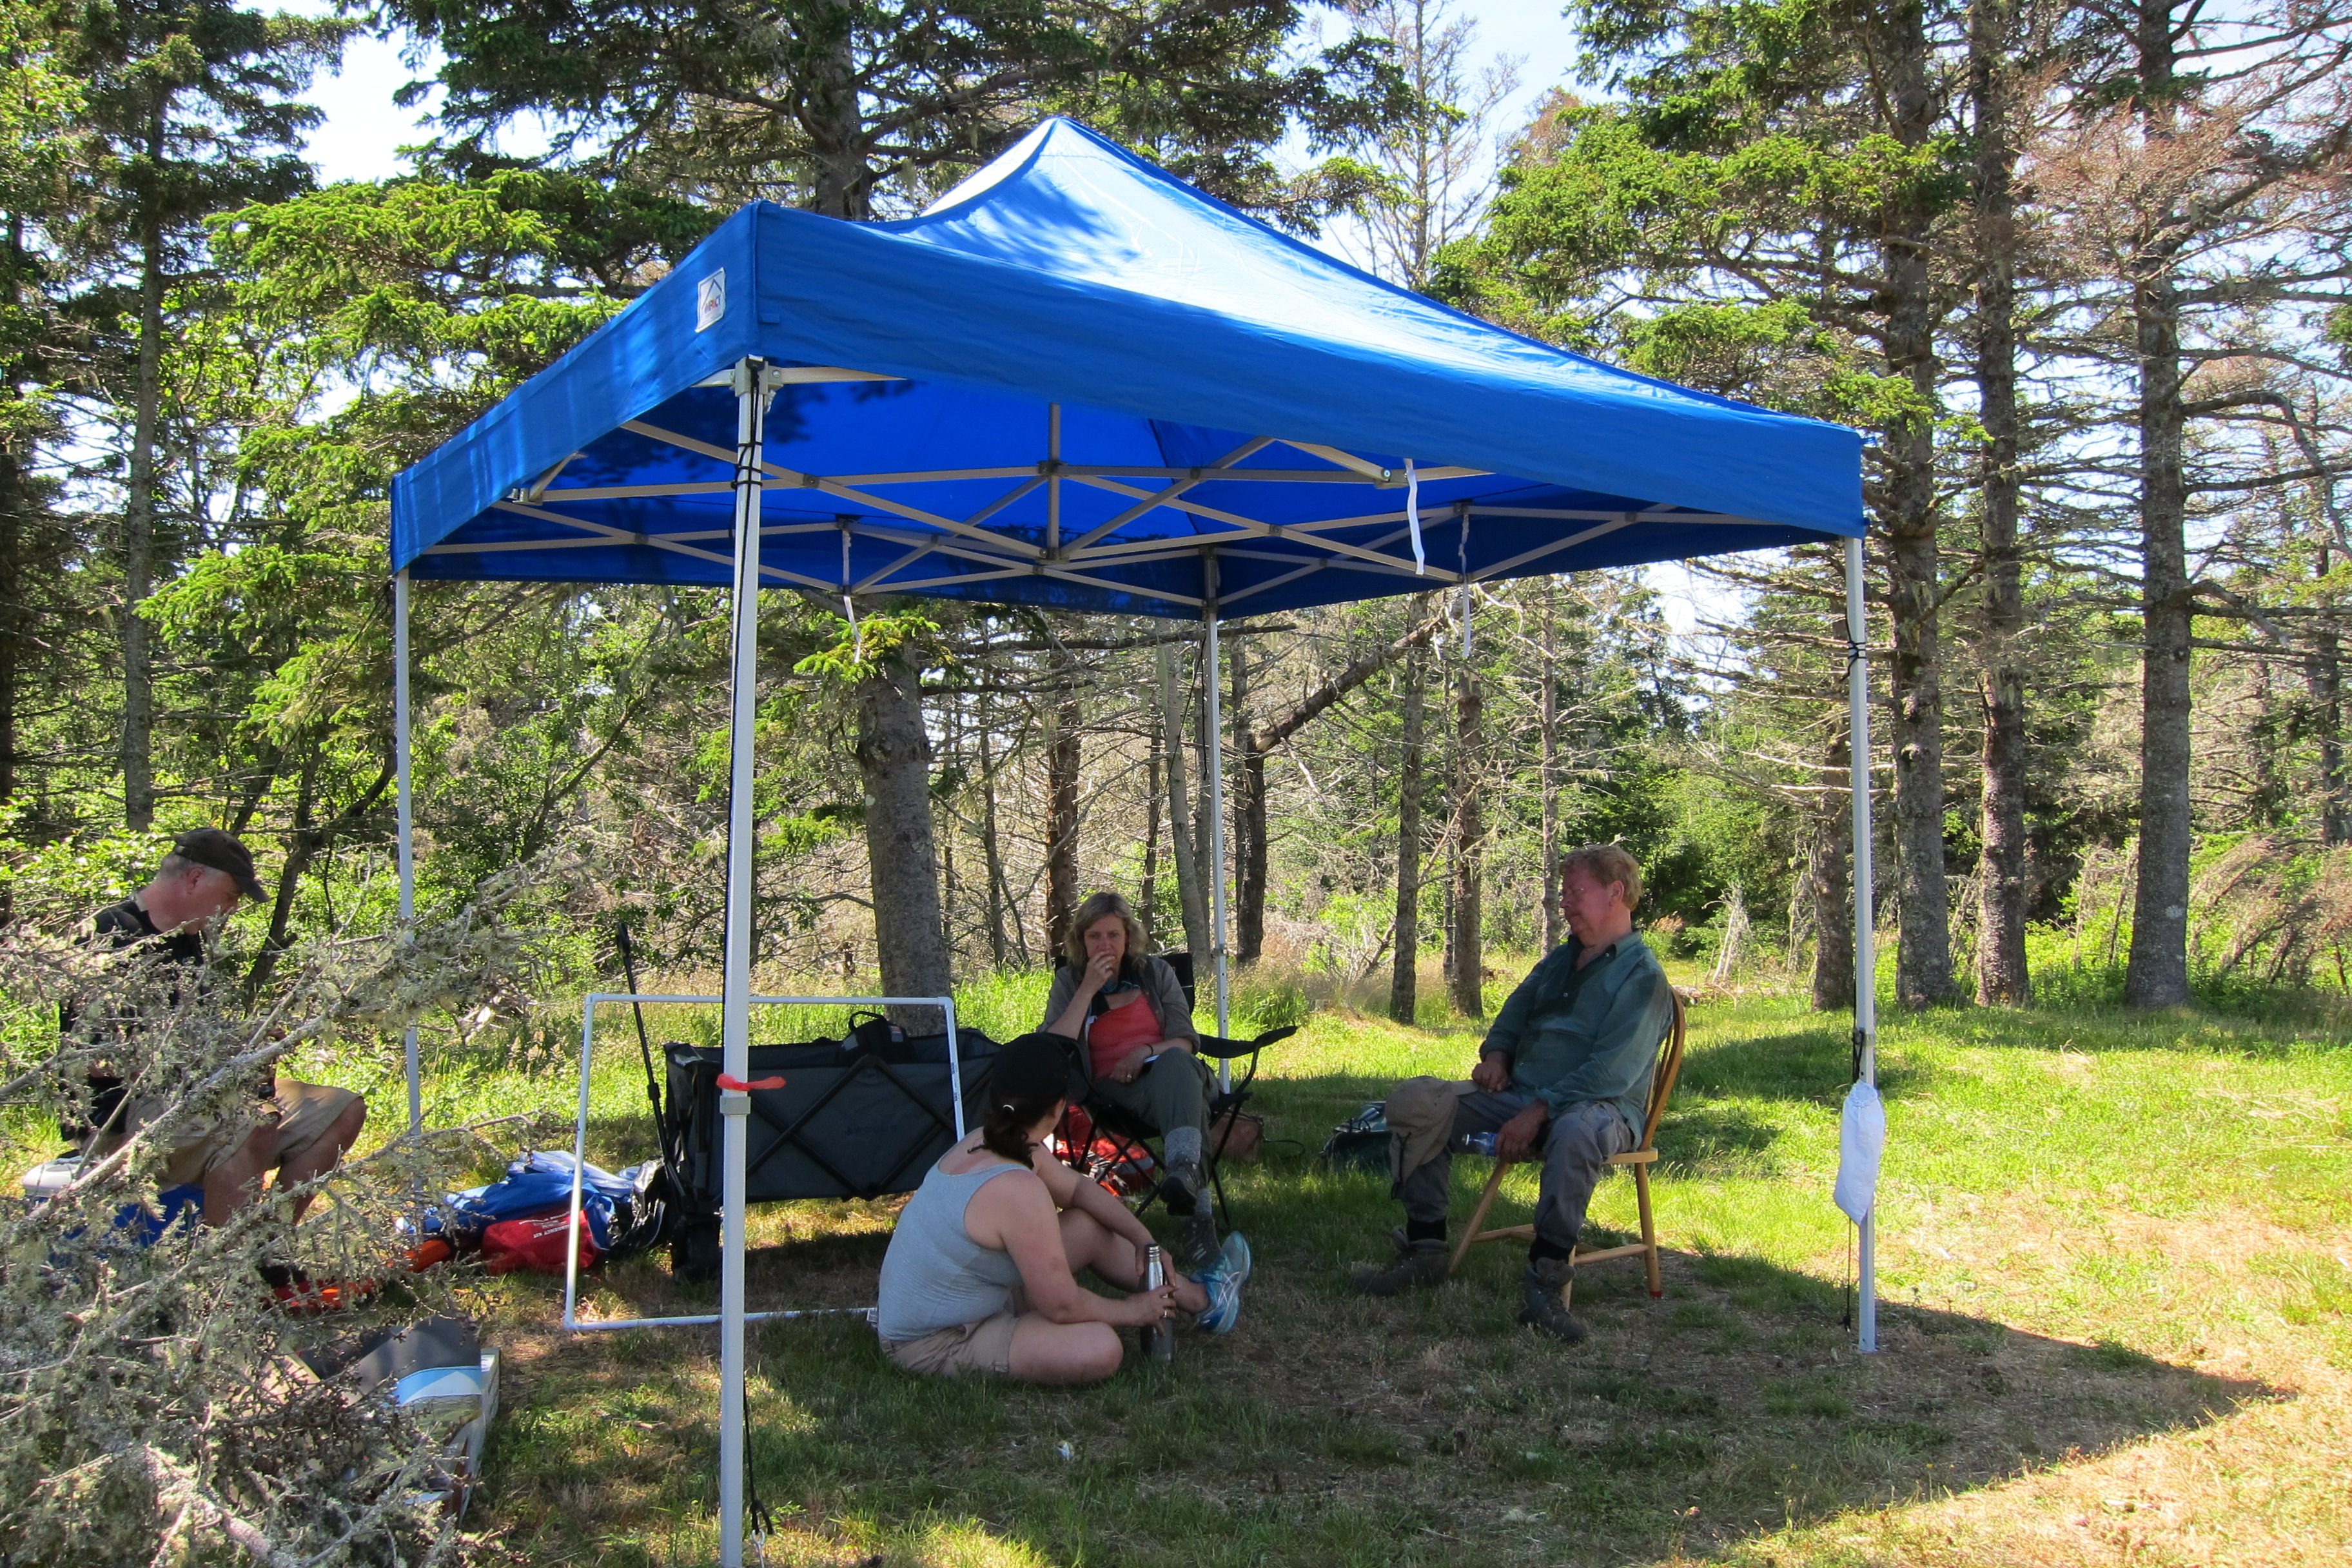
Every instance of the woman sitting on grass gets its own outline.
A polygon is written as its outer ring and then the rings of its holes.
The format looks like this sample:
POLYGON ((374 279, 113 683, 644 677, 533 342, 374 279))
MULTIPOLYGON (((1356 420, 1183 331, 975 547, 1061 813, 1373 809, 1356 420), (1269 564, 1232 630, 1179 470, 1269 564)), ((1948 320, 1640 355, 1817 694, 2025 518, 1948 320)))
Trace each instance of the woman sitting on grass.
POLYGON ((1031 1034, 1003 1047, 994 1060, 989 1106, 981 1130, 960 1142, 930 1171, 902 1213, 882 1265, 877 1324, 886 1355, 908 1372, 950 1377, 984 1371, 1037 1383, 1094 1383, 1113 1374, 1124 1355, 1119 1327, 1154 1323, 1182 1309, 1211 1332, 1229 1331, 1236 1317, 1247 1256, 1238 1248, 1194 1279, 1174 1275, 1161 1287, 1113 1300, 1081 1289, 1074 1271, 1090 1266, 1105 1282, 1124 1289, 1139 1282, 1150 1235, 1139 1220, 1104 1189, 1052 1157, 1049 1140, 1077 1083, 1063 1041, 1031 1034))
POLYGON ((1080 1042, 1088 1082, 1081 1091, 1139 1120, 1165 1140, 1166 1171, 1160 1190, 1171 1214, 1184 1220, 1177 1256, 1187 1269, 1210 1268, 1220 1253, 1203 1157, 1213 1075, 1197 1053, 1199 1038, 1180 979, 1167 962, 1147 952, 1142 923, 1123 896, 1100 890, 1083 901, 1071 923, 1040 1026, 1045 1032, 1080 1042))

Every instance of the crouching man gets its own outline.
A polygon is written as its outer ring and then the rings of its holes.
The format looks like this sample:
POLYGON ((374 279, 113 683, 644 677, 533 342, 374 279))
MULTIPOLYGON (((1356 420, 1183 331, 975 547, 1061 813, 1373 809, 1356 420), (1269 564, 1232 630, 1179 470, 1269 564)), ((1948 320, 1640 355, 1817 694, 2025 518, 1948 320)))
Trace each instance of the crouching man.
POLYGON ((1658 1046, 1672 1024, 1672 994, 1664 970, 1633 929, 1642 876, 1634 858, 1614 844, 1578 847, 1562 858, 1560 899, 1570 939, 1538 963, 1504 1005, 1483 1043, 1478 1064, 1468 1083, 1421 1077, 1398 1085, 1387 1102, 1393 1187, 1406 1212, 1400 1262, 1355 1279, 1360 1292, 1386 1297, 1447 1279, 1446 1215, 1452 1148, 1465 1135, 1493 1131, 1499 1159, 1542 1158, 1539 1198, 1526 1271, 1520 1322, 1572 1343, 1586 1332, 1569 1313, 1564 1297, 1591 1194, 1610 1157, 1638 1143, 1658 1046))
MULTIPOLYGON (((257 1115, 249 1127, 232 1121, 190 1128, 163 1164, 161 1185, 202 1185, 204 1223, 217 1227, 257 1198, 271 1170, 283 1189, 300 1185, 333 1169, 360 1135, 367 1113, 363 1099, 345 1089, 305 1083, 263 1068, 252 1086, 257 1115)), ((100 910, 92 919, 90 940, 98 949, 121 951, 131 963, 170 965, 202 990, 208 961, 205 940, 244 899, 265 899, 249 849, 224 829, 204 828, 182 834, 149 884, 127 900, 100 910)), ((126 1084, 105 1064, 89 1073, 92 1110, 83 1153, 92 1161, 108 1156, 174 1103, 173 1087, 126 1084)), ((298 1222, 312 1199, 307 1194, 293 1199, 287 1220, 298 1222)), ((79 1026, 70 1006, 63 1022, 68 1035, 79 1026)), ((117 1020, 116 1026, 136 1030, 136 1020, 117 1020)))

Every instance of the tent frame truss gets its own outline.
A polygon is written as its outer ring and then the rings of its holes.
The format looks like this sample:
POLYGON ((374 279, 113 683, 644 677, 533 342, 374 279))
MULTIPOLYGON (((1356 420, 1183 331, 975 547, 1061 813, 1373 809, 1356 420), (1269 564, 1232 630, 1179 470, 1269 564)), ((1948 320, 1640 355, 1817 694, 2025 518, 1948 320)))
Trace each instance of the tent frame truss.
MULTIPOLYGON (((1433 510, 1466 524, 1475 516, 1591 523, 1591 527, 1469 573, 1391 552, 1419 527, 1416 484, 1486 477, 1486 470, 1443 466, 1402 472, 1335 447, 1269 435, 1252 437, 1211 464, 1187 467, 1071 462, 1063 456, 1061 405, 1047 407, 1045 457, 1027 464, 827 475, 794 469, 760 458, 759 476, 781 488, 816 491, 853 507, 937 531, 927 534, 863 515, 760 525, 762 540, 838 531, 844 537, 898 547, 903 553, 874 571, 832 581, 761 563, 762 580, 834 596, 929 592, 1034 575, 1151 597, 1205 613, 1210 596, 1135 588, 1089 574, 1087 566, 1150 564, 1215 553, 1291 563, 1296 557, 1244 549, 1249 542, 1298 537, 1359 568, 1454 587, 1511 574, 1544 557, 1641 522, 1754 525, 1751 517, 1664 510, 1560 509, 1458 502, 1433 510), (1403 507, 1344 517, 1280 524, 1187 498, 1200 486, 1217 483, 1366 486, 1408 492, 1403 507), (1010 487, 968 516, 950 516, 876 490, 999 479, 1010 487), (1063 489, 1070 484, 1115 496, 1133 503, 1071 540, 1061 539, 1063 489), (1043 542, 985 527, 989 520, 1043 488, 1047 492, 1047 525, 1043 542), (1118 531, 1163 510, 1210 531, 1139 540, 1116 540, 1118 531), (1236 466, 1277 444, 1325 466, 1278 468, 1236 466), (901 575, 934 555, 985 568, 950 575, 901 575), (1367 543, 1349 542, 1331 534, 1385 524, 1401 525, 1367 543)), ((428 547, 425 555, 509 554, 626 543, 731 566, 731 553, 706 547, 731 536, 720 528, 657 534, 635 532, 554 510, 566 503, 725 494, 739 488, 741 478, 619 486, 558 486, 575 452, 494 505, 494 510, 578 531, 568 536, 520 541, 446 542, 428 547)), ((767 396, 788 384, 901 380, 891 375, 822 366, 768 367, 762 376, 767 396)), ((695 456, 733 464, 739 455, 710 442, 636 418, 620 428, 695 456)), ((1339 563, 1325 558, 1224 596, 1225 606, 1339 563)), ((700 384, 733 384, 733 374, 700 384)))

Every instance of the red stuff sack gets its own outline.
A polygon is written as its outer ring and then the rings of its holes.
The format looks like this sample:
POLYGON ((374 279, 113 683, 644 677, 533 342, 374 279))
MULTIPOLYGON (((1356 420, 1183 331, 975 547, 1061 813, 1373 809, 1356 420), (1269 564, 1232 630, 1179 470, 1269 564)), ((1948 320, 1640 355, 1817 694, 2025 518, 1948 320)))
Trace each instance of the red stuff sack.
POLYGON ((1087 1112, 1078 1105, 1068 1105, 1055 1135, 1055 1154, 1058 1159, 1075 1167, 1081 1165, 1094 1139, 1093 1124, 1087 1112))
MULTIPOLYGON (((552 1215, 501 1221, 489 1226, 482 1235, 482 1258, 487 1272, 496 1274, 524 1270, 559 1276, 566 1272, 566 1240, 571 1223, 568 1211, 552 1215)), ((578 1265, 583 1270, 594 1266, 599 1255, 583 1215, 578 1240, 578 1265)))

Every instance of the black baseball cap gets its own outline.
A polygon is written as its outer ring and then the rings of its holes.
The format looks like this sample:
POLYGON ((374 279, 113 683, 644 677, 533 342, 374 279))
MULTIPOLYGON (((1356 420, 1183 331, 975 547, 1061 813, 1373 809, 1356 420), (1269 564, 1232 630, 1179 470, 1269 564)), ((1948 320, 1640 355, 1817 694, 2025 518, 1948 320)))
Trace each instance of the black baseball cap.
POLYGON ((243 897, 257 901, 267 898, 266 892, 257 877, 252 855, 237 837, 224 829, 207 827, 180 834, 175 840, 173 853, 183 860, 230 875, 243 897))
POLYGON ((995 1057, 991 1081, 992 1093, 998 1099, 1015 1101, 1055 1098, 1075 1101, 1085 1099, 1087 1084, 1076 1061, 1076 1042, 1061 1036, 1037 1032, 1021 1037, 1001 1047, 995 1057))

